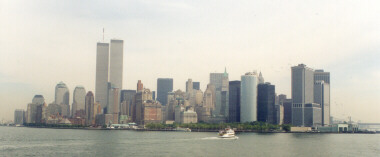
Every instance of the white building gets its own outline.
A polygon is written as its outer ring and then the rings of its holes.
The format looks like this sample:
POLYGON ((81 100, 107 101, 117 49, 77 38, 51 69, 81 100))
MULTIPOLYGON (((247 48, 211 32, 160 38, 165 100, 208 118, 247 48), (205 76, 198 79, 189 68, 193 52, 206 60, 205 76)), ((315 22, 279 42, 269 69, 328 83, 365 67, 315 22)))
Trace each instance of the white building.
POLYGON ((82 86, 76 86, 73 94, 73 98, 72 111, 72 116, 75 116, 76 112, 80 110, 86 111, 85 110, 85 101, 86 91, 84 87, 82 86))
POLYGON ((96 75, 95 94, 95 98, 101 105, 102 109, 106 107, 108 102, 107 103, 108 89, 108 82, 109 72, 108 74, 109 66, 109 43, 97 43, 97 48, 96 67, 96 75))
POLYGON ((241 96, 240 101, 241 105, 240 110, 240 121, 243 122, 248 122, 257 121, 257 94, 258 76, 256 72, 249 72, 244 75, 241 76, 241 96))

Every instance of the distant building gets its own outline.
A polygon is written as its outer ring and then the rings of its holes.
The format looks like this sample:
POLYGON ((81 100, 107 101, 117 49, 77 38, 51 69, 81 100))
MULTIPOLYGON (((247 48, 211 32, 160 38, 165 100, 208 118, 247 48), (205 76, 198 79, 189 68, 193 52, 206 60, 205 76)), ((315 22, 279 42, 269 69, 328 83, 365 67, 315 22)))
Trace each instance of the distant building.
POLYGON ((152 94, 150 90, 148 89, 144 89, 142 90, 137 92, 135 96, 135 102, 132 108, 132 121, 133 121, 139 124, 142 124, 143 122, 144 117, 143 112, 144 112, 143 103, 148 100, 152 100, 152 94))
POLYGON ((282 125, 284 121, 284 106, 282 105, 276 105, 275 108, 276 117, 275 118, 275 123, 278 125, 282 125))
POLYGON ((29 123, 41 123, 42 117, 42 106, 44 105, 31 103, 27 105, 27 118, 26 122, 29 123))
POLYGON ((312 103, 314 102, 314 70, 310 68, 306 67, 306 65, 302 64, 297 65, 299 66, 293 66, 291 69, 291 75, 292 99, 293 103, 292 104, 292 124, 295 126, 305 126, 305 119, 304 115, 307 115, 304 113, 305 108, 305 104, 312 103))
POLYGON ((86 122, 87 125, 92 125, 94 120, 94 94, 90 91, 86 94, 85 101, 86 117, 85 116, 86 122))
POLYGON ((215 86, 215 100, 215 108, 212 113, 213 116, 219 116, 228 117, 228 89, 229 83, 228 74, 226 70, 226 68, 224 73, 210 73, 210 84, 211 84, 215 86))
POLYGON ((120 96, 121 108, 121 112, 120 110, 121 115, 126 115, 131 116, 131 108, 134 102, 134 98, 136 94, 136 90, 122 90, 120 96))
POLYGON ((248 122, 257 121, 257 93, 258 77, 256 72, 249 72, 244 75, 241 76, 241 90, 240 95, 241 93, 240 102, 240 122, 245 123, 243 122, 248 122))
POLYGON ((259 121, 274 124, 276 123, 276 118, 275 120, 276 115, 275 104, 275 86, 270 84, 271 83, 263 83, 265 84, 260 84, 257 86, 258 90, 257 99, 257 121, 259 121))
POLYGON ((161 104, 157 101, 151 100, 147 100, 143 102, 141 108, 141 116, 139 120, 139 124, 143 124, 154 123, 161 123, 162 121, 162 117, 161 104))
POLYGON ((230 81, 229 84, 229 122, 240 122, 240 99, 241 85, 241 81, 230 81))
POLYGON ((320 104, 322 109, 322 125, 326 126, 331 124, 330 119, 330 94, 330 72, 325 72, 324 70, 318 69, 320 70, 315 70, 314 75, 314 84, 315 82, 314 91, 314 102, 320 104))
POLYGON ((97 43, 97 47, 96 66, 96 75, 95 94, 95 101, 99 102, 101 105, 102 109, 106 107, 108 102, 107 100, 108 90, 108 84, 107 86, 109 75, 109 43, 97 43))
POLYGON ((156 100, 156 92, 154 91, 152 91, 152 100, 156 100))
POLYGON ((61 108, 61 116, 65 118, 69 118, 70 116, 70 106, 67 104, 59 104, 59 105, 61 108))
POLYGON ((261 72, 259 74, 258 80, 258 84, 264 84, 265 82, 261 72))
POLYGON ((330 123, 330 88, 329 84, 321 80, 317 80, 319 81, 315 81, 314 92, 314 102, 319 104, 321 105, 322 113, 322 125, 325 126, 329 125, 330 123))
POLYGON ((25 121, 24 119, 25 115, 25 111, 20 109, 16 109, 18 110, 15 110, 14 115, 14 124, 17 125, 23 125, 25 121))
POLYGON ((140 79, 139 81, 138 79, 137 88, 137 92, 140 91, 144 90, 143 89, 143 84, 140 79))
POLYGON ((284 116, 283 123, 286 124, 292 124, 292 99, 286 99, 282 101, 282 105, 284 109, 284 116))
POLYGON ((324 72, 324 70, 320 69, 318 69, 314 71, 314 80, 317 81, 324 81, 326 83, 330 84, 330 72, 324 72))
POLYGON ((85 101, 86 91, 84 87, 82 86, 76 86, 74 90, 73 96, 72 111, 71 115, 75 118, 76 117, 80 117, 84 118, 86 116, 81 113, 85 113, 85 101), (80 111, 80 114, 77 114, 77 112, 79 113, 80 111))
POLYGON ((45 100, 43 96, 41 95, 35 95, 32 100, 32 103, 35 104, 44 105, 45 104, 45 100))
POLYGON ((186 108, 179 106, 177 106, 175 110, 175 122, 178 123, 185 123, 183 124, 192 123, 197 123, 198 121, 197 114, 194 110, 193 108, 190 108, 192 107, 186 109, 186 108))
POLYGON ((193 89, 198 90, 200 90, 200 82, 193 82, 193 89))
POLYGON ((320 105, 315 103, 307 103, 309 104, 305 104, 304 113, 304 126, 308 127, 312 127, 321 126, 322 124, 322 113, 320 105))
POLYGON ((60 105, 53 103, 52 103, 48 105, 47 110, 47 116, 46 114, 47 119, 52 116, 61 116, 62 114, 62 109, 60 105))
POLYGON ((63 116, 69 117, 70 116, 69 95, 69 90, 65 83, 61 82, 57 84, 55 88, 55 103, 64 107, 62 112, 63 116))
POLYGON ((110 57, 109 64, 109 82, 110 82, 115 86, 113 87, 121 89, 123 88, 122 84, 123 80, 123 40, 112 39, 110 43, 110 54, 109 59, 110 57))
POLYGON ((109 92, 108 94, 108 98, 107 113, 110 114, 119 114, 120 102, 120 98, 119 94, 120 94, 119 88, 114 87, 113 84, 109 83, 109 87, 108 88, 109 92))
POLYGON ((171 78, 158 78, 157 81, 157 101, 158 101, 164 106, 168 104, 167 99, 168 93, 173 91, 173 79, 171 78))

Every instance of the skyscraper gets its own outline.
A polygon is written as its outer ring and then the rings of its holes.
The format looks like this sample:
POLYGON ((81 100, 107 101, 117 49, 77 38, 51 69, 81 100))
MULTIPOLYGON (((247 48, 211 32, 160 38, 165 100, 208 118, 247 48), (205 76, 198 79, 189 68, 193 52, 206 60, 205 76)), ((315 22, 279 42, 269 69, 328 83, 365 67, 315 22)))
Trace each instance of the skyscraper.
POLYGON ((32 103, 35 104, 44 105, 45 104, 45 100, 43 96, 44 95, 35 95, 32 100, 32 103))
POLYGON ((143 84, 140 79, 139 81, 138 79, 137 88, 137 92, 140 91, 144 90, 143 89, 143 84))
POLYGON ((110 49, 110 59, 109 68, 109 82, 110 82, 117 88, 122 89, 123 71, 123 40, 119 40, 113 39, 111 40, 110 49))
POLYGON ((200 90, 200 82, 193 82, 193 89, 198 90, 200 90))
POLYGON ((159 101, 162 105, 163 106, 167 105, 167 99, 168 93, 173 91, 173 79, 171 78, 158 78, 157 81, 157 101, 159 101))
POLYGON ((192 79, 188 79, 188 81, 186 83, 186 93, 192 93, 193 91, 193 84, 192 79))
POLYGON ((55 88, 55 103, 58 104, 64 104, 68 105, 69 103, 69 91, 65 83, 61 82, 57 84, 55 88))
POLYGON ((293 103, 292 104, 292 124, 295 126, 305 126, 305 114, 304 112, 305 104, 313 103, 314 101, 314 70, 310 68, 306 67, 306 65, 302 64, 297 65, 299 66, 293 66, 291 69, 291 75, 292 99, 293 103))
POLYGON ((314 92, 314 102, 321 105, 322 112, 322 125, 329 125, 330 123, 330 88, 329 84, 321 80, 317 80, 319 81, 315 81, 314 92))
POLYGON ((230 81, 229 84, 229 122, 240 122, 240 99, 241 81, 230 81))
POLYGON ((315 70, 314 75, 314 79, 315 81, 322 80, 326 83, 330 84, 330 72, 324 72, 324 70, 322 69, 317 69, 319 70, 315 70))
POLYGON ((23 125, 23 124, 25 121, 24 116, 25 118, 25 111, 20 109, 16 109, 14 113, 14 124, 17 125, 23 125))
POLYGON ((210 84, 213 84, 215 87, 215 110, 213 111, 213 115, 216 116, 223 116, 228 117, 228 87, 229 83, 228 74, 226 70, 226 68, 224 73, 210 73, 210 84))
POLYGON ((275 86, 270 84, 271 83, 266 83, 262 84, 259 84, 257 88, 258 88, 258 93, 257 100, 258 98, 257 105, 258 105, 257 110, 257 120, 260 121, 268 123, 275 124, 276 123, 276 119, 275 104, 275 86))
POLYGON ((259 83, 257 84, 264 84, 264 82, 265 82, 261 72, 260 71, 258 79, 259 83))
POLYGON ((82 114, 85 113, 85 102, 86 92, 84 87, 82 86, 76 86, 74 90, 73 96, 72 113, 71 115, 74 117, 78 116, 81 117, 85 115, 76 115, 77 111, 80 111, 82 114))
POLYGON ((241 90, 240 95, 241 93, 240 102, 240 122, 248 122, 257 121, 257 93, 258 77, 256 72, 249 72, 241 76, 241 90))
POLYGON ((86 116, 86 124, 89 125, 93 124, 94 116, 94 96, 92 92, 90 90, 86 95, 85 100, 86 116))
POLYGON ((122 90, 120 95, 121 109, 121 115, 126 115, 131 116, 131 108, 133 104, 134 100, 133 102, 136 92, 136 90, 122 90))
POLYGON ((109 64, 109 44, 107 43, 97 43, 97 47, 96 66, 96 76, 95 95, 95 100, 101 104, 102 109, 106 107, 108 102, 107 103, 108 87, 108 80, 109 74, 108 76, 109 64))
POLYGON ((120 105, 120 99, 119 95, 120 91, 119 88, 115 87, 112 83, 109 83, 108 91, 109 91, 108 95, 108 99, 107 112, 109 114, 119 114, 119 110, 120 108, 119 103, 120 105))

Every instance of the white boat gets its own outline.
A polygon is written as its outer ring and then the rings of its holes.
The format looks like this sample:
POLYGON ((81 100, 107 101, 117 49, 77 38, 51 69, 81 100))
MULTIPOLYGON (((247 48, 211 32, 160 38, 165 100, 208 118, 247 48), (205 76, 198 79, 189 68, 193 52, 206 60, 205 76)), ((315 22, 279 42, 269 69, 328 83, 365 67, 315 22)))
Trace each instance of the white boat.
POLYGON ((182 128, 178 127, 174 130, 176 131, 185 132, 191 132, 191 129, 189 128, 182 128))
POLYGON ((225 128, 224 130, 220 130, 218 134, 218 137, 223 138, 236 138, 235 133, 235 131, 233 129, 229 128, 225 128))

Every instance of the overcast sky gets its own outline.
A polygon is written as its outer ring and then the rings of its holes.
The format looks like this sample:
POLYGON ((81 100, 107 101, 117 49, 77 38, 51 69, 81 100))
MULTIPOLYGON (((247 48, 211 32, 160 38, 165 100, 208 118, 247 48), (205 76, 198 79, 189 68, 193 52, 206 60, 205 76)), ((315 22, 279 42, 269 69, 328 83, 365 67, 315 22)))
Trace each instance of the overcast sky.
POLYGON ((290 95, 290 67, 302 63, 312 68, 331 72, 331 114, 342 119, 351 116, 355 120, 366 122, 380 122, 380 106, 379 102, 380 92, 380 1, 351 1, 347 0, 335 1, 329 0, 309 1, 273 0, 249 1, 223 0, 207 1, 203 0, 181 1, 79 1, 75 0, 55 1, 10 1, 0 0, 0 119, 13 120, 14 109, 25 109, 35 94, 43 94, 47 103, 54 102, 54 86, 61 81, 66 83, 70 91, 70 103, 75 86, 83 85, 87 91, 95 89, 96 42, 102 41, 102 29, 105 28, 105 41, 115 38, 124 40, 124 64, 123 89, 135 89, 137 80, 142 80, 144 86, 156 91, 156 79, 162 77, 174 78, 174 89, 185 89, 185 83, 188 78, 201 82, 203 92, 209 80, 209 72, 223 72, 226 66, 231 80, 240 80, 240 76, 249 71, 256 70, 261 71, 266 81, 276 85, 276 93, 290 95))

